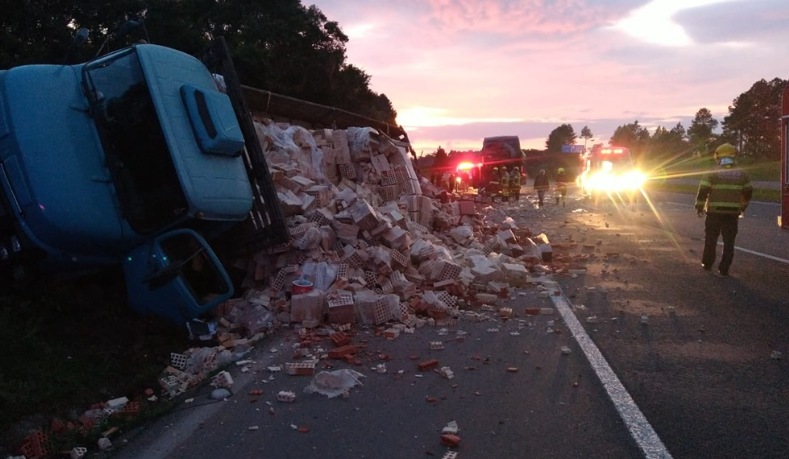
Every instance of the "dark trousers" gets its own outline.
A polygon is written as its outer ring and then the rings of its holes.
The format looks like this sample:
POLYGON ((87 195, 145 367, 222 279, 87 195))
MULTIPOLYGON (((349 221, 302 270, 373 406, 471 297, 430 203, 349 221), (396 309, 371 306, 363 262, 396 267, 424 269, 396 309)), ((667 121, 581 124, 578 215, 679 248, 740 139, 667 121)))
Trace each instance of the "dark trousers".
POLYGON ((544 199, 546 191, 547 190, 537 190, 538 196, 539 207, 543 207, 544 205, 544 199))
POLYGON ((563 206, 564 206, 566 202, 567 187, 562 185, 557 186, 556 204, 558 205, 560 201, 560 199, 563 206))
POLYGON ((738 215, 734 214, 708 213, 705 220, 705 240, 702 261, 703 265, 711 268, 716 259, 716 249, 718 238, 722 236, 724 247, 720 263, 718 267, 721 272, 727 273, 733 260, 735 239, 738 231, 738 215))

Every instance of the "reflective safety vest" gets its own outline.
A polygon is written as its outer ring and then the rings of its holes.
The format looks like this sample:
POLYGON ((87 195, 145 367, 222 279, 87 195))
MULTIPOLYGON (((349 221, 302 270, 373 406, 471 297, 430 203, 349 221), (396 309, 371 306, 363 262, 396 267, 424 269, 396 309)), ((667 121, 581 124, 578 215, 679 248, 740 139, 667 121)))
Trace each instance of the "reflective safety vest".
POLYGON ((509 177, 507 173, 502 173, 499 181, 502 187, 506 187, 509 186, 509 177))
POLYGON ((510 177, 510 182, 511 186, 516 187, 520 186, 520 178, 521 178, 520 174, 514 171, 513 172, 510 177))
POLYGON ((696 210, 705 210, 709 213, 733 214, 739 215, 748 205, 752 196, 753 188, 747 173, 741 169, 728 166, 705 173, 702 177, 697 194, 695 206, 696 210))

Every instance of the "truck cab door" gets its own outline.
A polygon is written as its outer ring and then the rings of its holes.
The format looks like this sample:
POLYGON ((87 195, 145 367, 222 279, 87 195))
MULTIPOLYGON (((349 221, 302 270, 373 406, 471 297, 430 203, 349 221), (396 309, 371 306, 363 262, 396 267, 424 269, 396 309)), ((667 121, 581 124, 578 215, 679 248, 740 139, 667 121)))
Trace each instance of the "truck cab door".
POLYGON ((181 325, 210 311, 233 295, 234 290, 229 276, 205 240, 195 232, 189 229, 180 229, 160 235, 151 242, 134 250, 124 259, 123 264, 127 287, 129 305, 141 314, 153 314, 166 317, 177 325, 181 325))

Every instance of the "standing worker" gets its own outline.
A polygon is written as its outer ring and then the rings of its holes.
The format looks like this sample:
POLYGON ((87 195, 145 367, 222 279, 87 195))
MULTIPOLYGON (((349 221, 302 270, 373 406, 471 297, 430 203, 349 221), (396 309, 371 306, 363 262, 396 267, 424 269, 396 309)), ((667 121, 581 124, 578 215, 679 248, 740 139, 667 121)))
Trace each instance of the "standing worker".
POLYGON ((702 218, 706 209, 704 250, 702 257, 702 267, 706 270, 711 270, 716 258, 716 249, 718 238, 722 235, 724 249, 718 268, 720 275, 727 276, 733 259, 735 239, 738 231, 738 220, 749 204, 753 190, 748 174, 742 169, 735 167, 736 148, 729 143, 725 143, 717 148, 714 155, 717 167, 713 170, 704 174, 701 179, 696 199, 695 208, 698 216, 702 218))
POLYGON ((506 166, 502 166, 501 173, 499 181, 500 182, 502 201, 509 201, 509 174, 506 166))
POLYGON ((515 201, 519 201, 520 192, 521 186, 521 174, 518 166, 515 166, 510 174, 510 186, 512 191, 512 195, 515 201))
POLYGON ((538 174, 535 178, 534 183, 534 189, 538 195, 538 208, 542 208, 544 205, 544 199, 546 192, 550 187, 548 178, 544 169, 541 169, 538 174))
POLYGON ((499 193, 499 172, 498 167, 494 167, 491 169, 489 169, 486 175, 485 195, 494 199, 495 195, 499 193))
POLYGON ((556 190, 557 188, 556 202, 557 206, 561 200, 562 207, 566 207, 566 199, 567 189, 568 185, 566 173, 564 168, 560 167, 557 174, 556 179, 556 190))

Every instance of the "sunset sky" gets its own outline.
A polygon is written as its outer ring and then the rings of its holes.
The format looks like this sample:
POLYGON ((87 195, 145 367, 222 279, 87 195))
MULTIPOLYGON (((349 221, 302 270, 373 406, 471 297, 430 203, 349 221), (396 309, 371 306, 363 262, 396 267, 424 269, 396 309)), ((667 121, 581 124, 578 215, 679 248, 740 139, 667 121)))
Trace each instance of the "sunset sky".
POLYGON ((519 135, 523 148, 544 148, 547 137, 559 124, 570 123, 577 134, 588 125, 598 142, 607 143, 617 126, 637 121, 651 130, 660 125, 669 129, 680 122, 687 128, 698 109, 706 106, 720 122, 732 101, 759 79, 789 78, 789 0, 302 0, 305 6, 314 4, 349 36, 348 61, 371 76, 371 90, 388 95, 398 113, 398 123, 405 127, 417 153, 430 154, 440 145, 449 150, 480 149, 484 136, 519 135))

